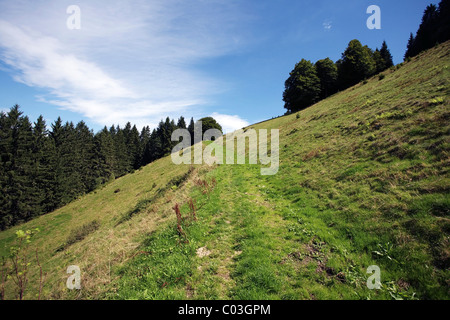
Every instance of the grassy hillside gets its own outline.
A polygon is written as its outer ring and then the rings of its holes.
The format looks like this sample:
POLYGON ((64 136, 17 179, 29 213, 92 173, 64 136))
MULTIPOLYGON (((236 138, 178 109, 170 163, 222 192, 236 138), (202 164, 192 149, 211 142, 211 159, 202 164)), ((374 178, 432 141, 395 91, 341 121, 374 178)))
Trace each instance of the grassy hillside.
MULTIPOLYGON (((449 299, 449 210, 449 80, 450 46, 449 41, 405 63, 370 79, 298 113, 254 125, 252 129, 280 129, 280 169, 275 176, 261 176, 259 165, 175 166, 169 157, 159 160, 132 174, 125 176, 53 213, 0 233, 0 254, 6 254, 17 231, 39 227, 41 231, 32 244, 38 247, 43 268, 48 274, 44 289, 44 298, 121 299, 427 299, 449 299), (82 272, 82 291, 70 291, 65 288, 68 265, 79 265, 82 272), (368 290, 366 269, 371 265, 380 266, 382 286, 381 290, 368 290), (178 203, 181 208, 183 236, 179 236, 174 207, 178 203), (195 200, 197 220, 193 219, 188 203, 189 198, 195 200)), ((39 270, 34 266, 30 272, 30 285, 26 298, 35 298, 39 270)), ((10 280, 7 285, 10 299, 13 287, 10 280)))

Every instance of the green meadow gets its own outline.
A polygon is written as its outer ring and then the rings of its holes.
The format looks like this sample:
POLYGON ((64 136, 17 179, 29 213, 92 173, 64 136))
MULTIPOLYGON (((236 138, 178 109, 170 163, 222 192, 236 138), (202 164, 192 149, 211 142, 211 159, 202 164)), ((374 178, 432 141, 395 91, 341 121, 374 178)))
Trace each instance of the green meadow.
MULTIPOLYGON (((449 173, 450 129, 449 86, 450 42, 446 42, 408 61, 330 97, 302 111, 250 126, 246 129, 280 129, 279 172, 271 176, 261 176, 261 165, 174 165, 169 155, 108 184, 58 210, 0 233, 0 256, 7 256, 19 230, 39 229, 29 248, 30 265, 25 299, 37 299, 40 274, 34 256, 37 248, 45 278, 41 297, 47 299, 274 299, 278 300, 329 299, 449 299, 450 220, 449 173), (81 271, 81 290, 67 290, 67 268, 77 264, 81 271), (368 266, 379 266, 381 273, 381 288, 372 290, 367 288, 368 266), (182 220, 177 218, 174 207, 178 204, 182 220)), ((5 284, 6 299, 16 299, 17 291, 14 282, 9 278, 5 284)))

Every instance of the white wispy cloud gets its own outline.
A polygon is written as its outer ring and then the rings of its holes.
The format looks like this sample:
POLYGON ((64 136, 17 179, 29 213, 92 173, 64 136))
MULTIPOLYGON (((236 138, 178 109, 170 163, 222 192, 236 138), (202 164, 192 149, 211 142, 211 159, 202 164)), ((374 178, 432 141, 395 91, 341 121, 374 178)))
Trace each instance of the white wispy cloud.
POLYGON ((230 115, 222 114, 215 112, 210 116, 212 117, 221 125, 224 133, 230 133, 236 130, 241 129, 250 125, 250 123, 237 115, 230 115))
POLYGON ((0 1, 0 59, 14 70, 13 79, 29 86, 46 89, 48 94, 40 96, 40 100, 83 115, 100 124, 123 123, 131 121, 139 125, 156 125, 160 118, 167 116, 176 117, 183 113, 196 114, 207 112, 206 107, 213 95, 227 89, 227 84, 194 68, 201 61, 234 52, 242 48, 246 36, 241 32, 243 17, 234 1, 220 0, 202 1, 198 0, 108 1, 76 1, 81 10, 81 30, 69 30, 66 26, 67 15, 66 10, 72 1, 29 1, 0 1))
POLYGON ((328 20, 327 20, 322 23, 324 24, 322 24, 325 31, 330 31, 332 28, 332 21, 328 20))

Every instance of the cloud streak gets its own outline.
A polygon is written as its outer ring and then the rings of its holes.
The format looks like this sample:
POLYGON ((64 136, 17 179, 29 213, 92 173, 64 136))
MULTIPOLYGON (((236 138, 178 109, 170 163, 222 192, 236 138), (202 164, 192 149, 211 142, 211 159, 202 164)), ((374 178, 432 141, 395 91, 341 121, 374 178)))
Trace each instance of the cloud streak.
POLYGON ((238 51, 243 47, 246 35, 239 32, 245 19, 233 1, 193 1, 170 0, 142 1, 136 0, 132 5, 127 1, 108 2, 104 1, 79 1, 78 5, 81 9, 81 30, 68 30, 66 26, 66 9, 71 3, 66 1, 0 2, 0 59, 14 69, 13 79, 29 86, 43 88, 48 92, 41 100, 67 110, 79 113, 100 124, 123 123, 131 121, 139 125, 156 125, 162 116, 179 116, 183 112, 202 114, 215 94, 227 89, 228 85, 194 67, 203 61, 238 51))
POLYGON ((323 21, 323 27, 325 31, 330 31, 332 28, 332 21, 328 20, 327 19, 324 23, 323 21))
POLYGON ((215 112, 210 116, 213 117, 221 125, 224 133, 230 133, 236 130, 241 129, 250 125, 250 124, 247 120, 242 119, 237 115, 232 115, 220 114, 215 112))

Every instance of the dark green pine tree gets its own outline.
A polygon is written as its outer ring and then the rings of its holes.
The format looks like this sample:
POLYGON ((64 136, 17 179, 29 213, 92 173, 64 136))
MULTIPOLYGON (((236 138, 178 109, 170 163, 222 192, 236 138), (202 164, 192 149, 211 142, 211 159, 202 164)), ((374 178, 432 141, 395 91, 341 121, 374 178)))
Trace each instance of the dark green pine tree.
POLYGON ((129 159, 130 159, 132 168, 137 170, 140 166, 141 158, 142 149, 141 151, 141 146, 140 135, 138 130, 136 126, 134 125, 131 129, 130 133, 129 134, 127 143, 129 159))
POLYGON ((185 129, 187 128, 186 125, 185 119, 182 115, 178 120, 177 125, 176 124, 177 128, 181 129, 185 129))
POLYGON ((159 140, 161 148, 160 158, 171 153, 173 144, 171 140, 171 137, 172 133, 175 129, 175 125, 173 119, 172 122, 168 116, 165 121, 161 120, 158 126, 157 131, 157 136, 159 140))
POLYGON ((140 147, 141 151, 140 160, 140 166, 144 166, 151 162, 151 157, 149 153, 148 143, 149 143, 151 135, 150 127, 149 126, 145 126, 141 131, 140 136, 140 147))
POLYGON ((192 117, 189 124, 188 128, 187 128, 189 133, 191 137, 191 145, 194 145, 194 137, 195 123, 193 117, 192 117))
POLYGON ((33 153, 35 156, 36 177, 35 177, 37 185, 40 191, 41 207, 42 214, 48 213, 54 209, 53 203, 54 201, 53 191, 54 177, 54 162, 56 158, 55 154, 56 152, 54 143, 50 136, 44 120, 42 116, 40 116, 35 123, 33 133, 34 140, 33 141, 33 153))
POLYGON ((139 152, 135 149, 137 148, 135 144, 136 134, 137 133, 137 137, 139 137, 139 133, 135 130, 136 132, 132 132, 133 130, 132 126, 130 122, 127 122, 127 123, 122 131, 123 131, 123 135, 125 140, 125 144, 127 152, 126 153, 126 159, 123 160, 126 161, 126 172, 130 172, 134 167, 135 161, 134 157, 135 159, 136 152, 139 152))
POLYGON ((383 72, 381 71, 385 70, 385 63, 384 59, 383 59, 379 49, 378 48, 373 52, 373 56, 372 57, 375 63, 376 69, 376 73, 383 72))
MULTIPOLYGON (((411 32, 407 47, 405 55, 405 59, 413 57, 417 55, 423 51, 432 47, 439 42, 440 18, 441 17, 437 7, 433 4, 429 4, 424 12, 421 23, 415 37, 411 32)), ((444 18, 448 21, 448 16, 444 18)))
POLYGON ((128 153, 124 131, 118 125, 115 130, 114 140, 114 144, 116 163, 116 167, 114 171, 115 176, 118 177, 123 176, 131 170, 131 164, 128 153))
POLYGON ((50 212, 55 209, 59 207, 59 202, 60 196, 56 180, 58 176, 57 171, 60 170, 61 163, 58 157, 57 149, 56 145, 57 141, 61 141, 62 137, 62 122, 59 117, 54 123, 50 125, 50 129, 48 133, 48 138, 46 141, 45 150, 45 158, 46 166, 48 169, 48 177, 49 185, 47 188, 46 195, 45 212, 50 212))
POLYGON ((72 200, 70 189, 71 189, 70 181, 68 180, 69 170, 68 165, 70 154, 67 154, 67 144, 69 143, 67 131, 67 126, 63 126, 61 118, 59 116, 56 121, 51 126, 50 139, 54 152, 51 153, 49 161, 52 169, 52 186, 51 193, 52 197, 49 204, 52 211, 58 208, 72 200))
POLYGON ((380 71, 383 71, 393 66, 394 65, 393 60, 393 58, 387 45, 386 41, 383 41, 380 51, 379 50, 382 59, 383 61, 383 69, 380 71))
POLYGON ((162 149, 161 140, 159 134, 160 129, 158 125, 158 129, 153 130, 148 143, 147 145, 146 152, 150 160, 150 162, 154 161, 162 157, 163 156, 162 149))
POLYGON ((123 134, 126 140, 127 141, 128 141, 130 133, 131 133, 131 129, 132 127, 130 122, 127 122, 125 126, 122 131, 123 131, 123 134))
POLYGON ((36 208, 36 215, 47 213, 49 209, 47 203, 50 198, 49 195, 51 191, 51 171, 50 162, 48 161, 49 143, 48 133, 45 121, 42 115, 40 115, 34 124, 33 131, 32 156, 33 166, 32 176, 31 178, 35 187, 33 196, 36 200, 35 204, 36 208))
POLYGON ((170 146, 170 150, 169 153, 173 153, 172 152, 173 147, 178 143, 171 140, 172 134, 177 128, 177 126, 174 119, 172 119, 171 121, 170 119, 170 123, 168 127, 168 130, 170 134, 169 139, 170 146))
POLYGON ((100 175, 96 168, 96 163, 97 161, 94 142, 94 135, 91 129, 90 130, 83 120, 76 125, 74 133, 75 139, 75 147, 73 152, 76 153, 76 157, 77 161, 75 169, 79 172, 81 181, 81 190, 77 190, 77 194, 81 194, 89 192, 95 189, 97 185, 97 179, 100 175))
POLYGON ((113 135, 108 130, 106 126, 102 130, 95 135, 94 140, 95 149, 94 149, 96 153, 95 157, 96 161, 95 166, 95 170, 97 173, 97 183, 101 184, 114 179, 115 178, 114 171, 116 167, 116 157, 115 152, 113 135))
POLYGON ((114 139, 116 133, 116 129, 115 125, 112 125, 109 130, 110 133, 112 138, 114 139))
POLYGON ((21 219, 18 221, 27 221, 38 216, 42 213, 40 205, 41 199, 39 187, 35 179, 37 172, 35 172, 35 158, 33 152, 34 141, 33 132, 33 125, 29 120, 28 116, 25 116, 20 119, 21 128, 19 135, 17 159, 16 163, 19 165, 20 169, 16 171, 20 173, 20 178, 18 186, 19 199, 20 203, 18 207, 22 215, 21 219))
POLYGON ((115 159, 114 163, 113 172, 115 178, 122 176, 124 174, 123 171, 121 163, 123 162, 123 159, 119 158, 119 157, 123 156, 124 152, 124 147, 123 134, 122 132, 122 137, 118 139, 117 135, 120 128, 119 126, 112 125, 109 130, 109 132, 113 141, 114 159, 115 159), (120 143, 118 143, 118 140, 120 140, 120 143), (120 148, 120 150, 117 149, 120 148))
POLYGON ((8 195, 6 193, 6 189, 7 185, 4 157, 6 161, 6 151, 5 146, 6 148, 5 140, 7 136, 7 123, 6 114, 2 111, 0 111, 0 230, 3 230, 8 225, 9 225, 8 221, 8 217, 9 213, 6 209, 7 199, 8 195))
POLYGON ((11 225, 12 220, 12 216, 10 214, 8 202, 9 198, 7 191, 8 185, 6 166, 7 161, 9 161, 9 147, 7 142, 9 131, 7 115, 2 111, 0 113, 0 231, 11 225))
POLYGON ((32 126, 27 116, 23 117, 18 105, 14 105, 5 117, 0 149, 2 153, 1 157, 3 166, 2 184, 1 215, 1 227, 5 228, 20 222, 26 221, 39 214, 39 207, 35 205, 39 201, 35 193, 36 187, 32 180, 33 170, 32 148, 33 138, 32 126))
POLYGON ((436 45, 438 42, 438 10, 435 4, 431 4, 427 6, 427 7, 422 18, 422 21, 417 32, 414 43, 416 47, 416 52, 417 54, 436 45))
POLYGON ((415 51, 415 38, 413 34, 414 33, 410 33, 410 37, 408 41, 407 48, 407 49, 405 53, 404 58, 406 60, 408 58, 414 57, 417 53, 415 51))
POLYGON ((83 171, 82 173, 83 163, 84 149, 78 141, 81 137, 78 136, 77 131, 73 122, 66 122, 63 128, 63 142, 60 149, 60 154, 62 162, 62 186, 65 191, 63 195, 61 205, 65 205, 75 199, 86 191, 83 179, 83 171))
POLYGON ((438 11, 438 20, 437 35, 437 39, 439 43, 442 43, 450 39, 450 0, 442 0, 439 4, 438 11))
POLYGON ((434 4, 429 4, 424 12, 418 31, 415 36, 411 33, 409 38, 406 52, 404 57, 405 59, 413 57, 437 44, 442 43, 450 39, 450 0, 442 0, 437 8, 434 4))

